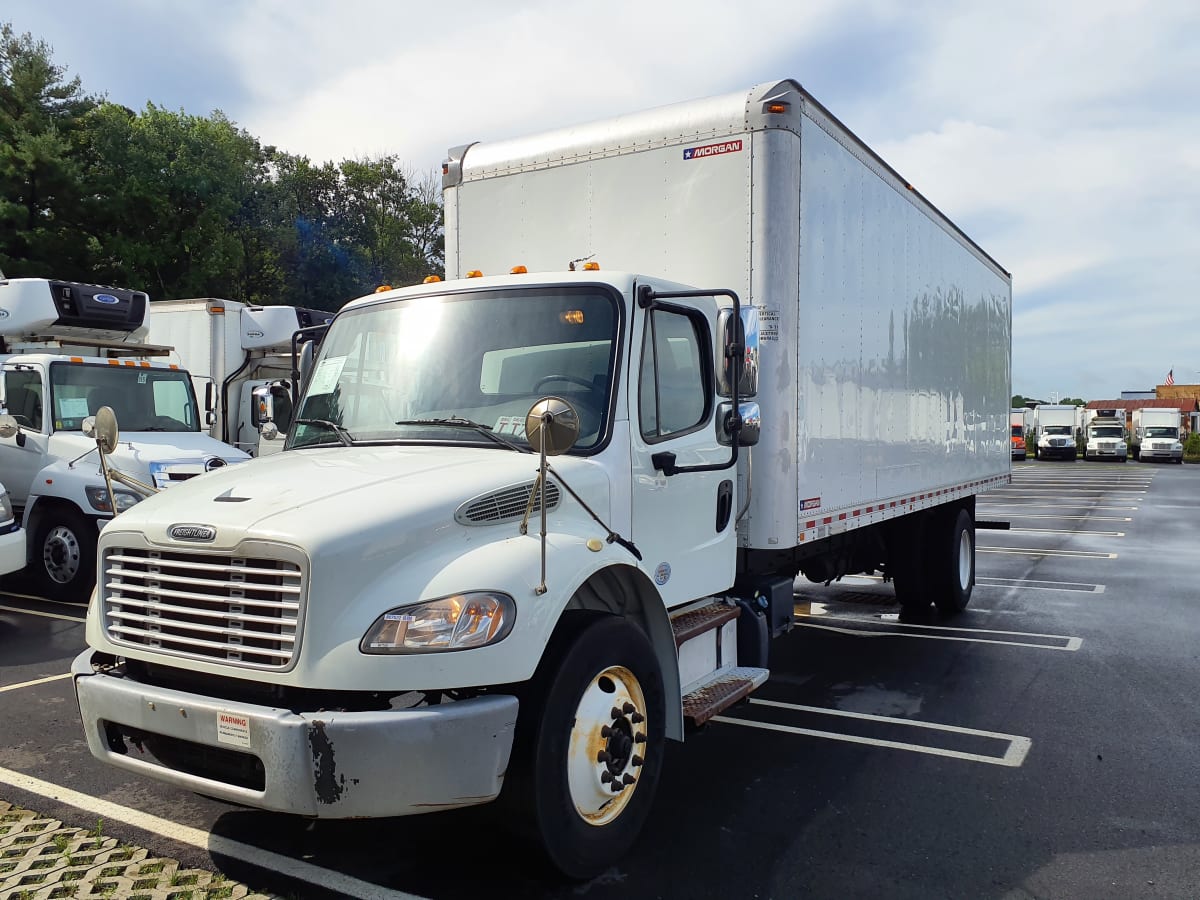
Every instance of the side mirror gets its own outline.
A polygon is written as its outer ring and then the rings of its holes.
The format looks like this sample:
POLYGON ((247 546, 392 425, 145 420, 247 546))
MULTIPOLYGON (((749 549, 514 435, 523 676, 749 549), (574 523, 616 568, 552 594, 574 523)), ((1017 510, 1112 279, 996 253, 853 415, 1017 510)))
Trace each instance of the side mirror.
POLYGON ((19 425, 14 417, 8 414, 0 414, 0 438, 6 439, 15 436, 19 430, 19 425))
POLYGON ((273 396, 269 386, 263 385, 253 389, 252 393, 253 415, 252 421, 261 431, 263 426, 272 422, 274 418, 273 401, 273 396))
POLYGON ((112 453, 116 447, 119 439, 119 430, 116 416, 111 407, 105 406, 100 408, 96 415, 86 417, 81 424, 81 429, 86 436, 93 437, 101 443, 105 453, 112 453))
POLYGON ((579 435, 579 420, 578 413, 570 403, 558 397, 547 397, 534 404, 528 412, 525 423, 526 437, 533 449, 538 452, 543 452, 548 456, 559 455, 568 451, 573 447, 579 435))
POLYGON ((724 309, 719 312, 717 342, 720 352, 717 370, 719 396, 732 397, 732 361, 724 356, 724 348, 734 341, 742 342, 745 348, 741 364, 741 376, 738 386, 739 399, 745 399, 757 396, 759 376, 759 311, 757 307, 742 307, 740 329, 733 324, 733 309, 724 309))
POLYGON ((278 428, 274 422, 267 422, 262 424, 259 428, 260 435, 264 440, 273 441, 277 439, 280 433, 278 428))
MULTIPOLYGON (((739 410, 742 420, 742 425, 738 435, 738 445, 742 447, 754 447, 759 441, 761 430, 761 417, 759 404, 755 402, 739 403, 739 410)), ((729 447, 732 443, 732 435, 728 426, 729 420, 732 414, 732 404, 727 401, 719 404, 716 417, 718 443, 729 447)))

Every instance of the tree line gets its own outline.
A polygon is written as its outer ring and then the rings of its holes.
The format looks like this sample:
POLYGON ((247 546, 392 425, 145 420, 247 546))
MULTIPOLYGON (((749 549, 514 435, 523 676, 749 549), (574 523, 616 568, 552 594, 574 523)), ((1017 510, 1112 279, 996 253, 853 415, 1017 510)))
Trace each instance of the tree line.
POLYGON ((417 177, 394 156, 316 163, 259 141, 217 110, 205 118, 149 103, 138 112, 84 91, 80 78, 54 62, 50 46, 27 33, 17 34, 10 23, 0 23, 0 270, 9 277, 35 276, 129 287, 147 291, 153 299, 218 297, 258 304, 283 303, 332 310, 382 284, 410 284, 444 270, 440 187, 433 172, 417 177))

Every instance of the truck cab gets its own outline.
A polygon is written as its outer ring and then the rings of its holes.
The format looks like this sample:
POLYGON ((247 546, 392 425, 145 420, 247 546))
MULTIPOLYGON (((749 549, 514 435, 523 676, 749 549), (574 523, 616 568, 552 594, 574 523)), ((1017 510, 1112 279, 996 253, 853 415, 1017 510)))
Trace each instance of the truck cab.
POLYGON ((124 486, 110 492, 100 471, 95 441, 85 432, 101 407, 112 408, 126 432, 111 458, 117 469, 153 492, 248 456, 200 433, 200 415, 187 371, 161 361, 164 349, 142 344, 148 299, 142 292, 34 278, 0 281, 0 403, 17 426, 10 436, 0 436, 0 474, 29 537, 27 560, 42 592, 54 599, 85 600, 95 579, 95 546, 100 528, 117 512, 140 502, 146 492, 124 486))
POLYGON ((1125 426, 1126 414, 1124 409, 1105 409, 1089 410, 1089 416, 1085 428, 1085 461, 1109 459, 1126 462, 1128 455, 1128 446, 1125 426))

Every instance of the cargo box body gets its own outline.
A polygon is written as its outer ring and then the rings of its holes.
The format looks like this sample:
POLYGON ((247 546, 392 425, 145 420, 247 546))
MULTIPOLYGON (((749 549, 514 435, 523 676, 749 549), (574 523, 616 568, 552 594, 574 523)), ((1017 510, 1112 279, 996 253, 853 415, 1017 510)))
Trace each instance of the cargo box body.
POLYGON ((784 80, 726 96, 677 105, 518 140, 455 148, 445 171, 447 275, 496 274, 522 264, 530 271, 563 271, 573 260, 594 259, 605 269, 638 272, 702 288, 729 288, 758 310, 761 440, 754 449, 750 504, 738 527, 742 548, 782 549, 986 489, 1010 479, 1011 278, 1002 268, 794 82, 784 80))

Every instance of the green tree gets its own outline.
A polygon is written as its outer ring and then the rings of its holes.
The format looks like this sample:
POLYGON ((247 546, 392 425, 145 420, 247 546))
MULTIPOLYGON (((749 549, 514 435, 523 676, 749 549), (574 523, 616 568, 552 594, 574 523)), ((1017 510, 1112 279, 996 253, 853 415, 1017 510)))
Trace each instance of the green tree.
POLYGON ((8 275, 34 275, 76 278, 86 275, 89 266, 81 160, 81 144, 85 117, 100 101, 83 92, 79 77, 67 78, 66 69, 52 63, 50 46, 26 33, 17 36, 10 23, 0 23, 0 266, 8 275))
POLYGON ((1021 408, 1025 406, 1026 400, 1022 395, 1014 394, 1011 399, 1011 408, 1021 408))

